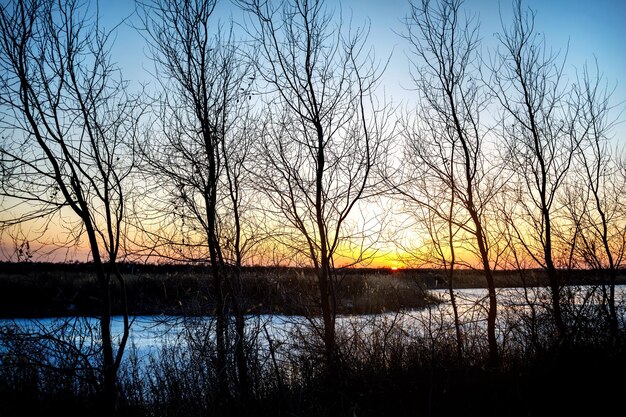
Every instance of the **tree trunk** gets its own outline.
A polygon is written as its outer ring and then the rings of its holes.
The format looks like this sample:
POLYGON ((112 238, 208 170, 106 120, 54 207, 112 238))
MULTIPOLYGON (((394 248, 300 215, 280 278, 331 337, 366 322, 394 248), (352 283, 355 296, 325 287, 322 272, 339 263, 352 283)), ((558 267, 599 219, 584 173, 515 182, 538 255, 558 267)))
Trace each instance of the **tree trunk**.
POLYGON ((324 326, 324 337, 323 339, 328 370, 332 373, 337 364, 335 332, 335 317, 334 304, 332 300, 332 294, 330 286, 330 276, 328 264, 328 259, 323 259, 318 274, 318 284, 320 292, 321 307, 324 326))
POLYGON ((567 338, 567 328, 563 318, 560 297, 560 284, 558 274, 552 259, 550 227, 550 218, 545 216, 546 221, 546 242, 544 251, 544 255, 546 263, 546 269, 548 276, 551 295, 551 299, 556 328, 557 328, 559 344, 565 343, 567 338))
POLYGON ((104 270, 94 230, 90 223, 89 218, 83 220, 89 240, 96 274, 100 289, 101 312, 100 321, 100 326, 102 345, 102 353, 103 357, 102 374, 103 390, 102 395, 103 407, 107 413, 113 413, 115 409, 116 397, 116 388, 117 370, 114 359, 111 332, 111 304, 110 283, 104 270))
POLYGON ((487 320, 487 331, 489 351, 489 357, 488 362, 491 367, 497 367, 499 360, 498 346, 497 342, 496 333, 497 303, 495 287, 495 283, 493 277, 493 272, 490 265, 488 253, 483 234, 482 224, 476 212, 471 210, 471 216, 474 222, 476 229, 476 236, 482 264, 488 289, 489 306, 487 320))

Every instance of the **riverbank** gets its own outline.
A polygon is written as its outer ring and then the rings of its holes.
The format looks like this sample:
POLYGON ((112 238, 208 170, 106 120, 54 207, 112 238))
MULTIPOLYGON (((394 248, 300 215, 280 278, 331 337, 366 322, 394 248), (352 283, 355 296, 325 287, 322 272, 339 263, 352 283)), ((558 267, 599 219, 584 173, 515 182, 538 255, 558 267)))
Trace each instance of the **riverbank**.
MULTIPOLYGON (((626 335, 622 324, 615 340, 608 335, 601 297, 593 287, 580 287, 577 295, 589 302, 582 304, 564 304, 571 337, 566 345, 557 342, 548 305, 540 303, 531 308, 522 308, 518 289, 500 289, 498 324, 499 365, 487 366, 487 347, 484 332, 485 319, 484 290, 461 290, 462 347, 459 352, 451 326, 452 315, 446 302, 429 309, 376 315, 340 316, 335 325, 339 359, 331 373, 325 366, 323 345, 319 335, 320 322, 303 317, 249 317, 246 323, 248 384, 245 392, 237 385, 239 372, 232 361, 228 361, 229 391, 225 396, 220 390, 215 364, 214 323, 212 317, 135 317, 120 373, 116 414, 106 414, 99 405, 96 365, 99 359, 97 319, 16 320, 0 328, 0 416, 42 415, 127 417, 218 416, 304 416, 309 417, 446 416, 620 416, 624 413, 619 399, 626 388, 626 335)), ((624 317, 624 287, 619 288, 620 317, 624 317)), ((121 334, 121 318, 113 318, 113 335, 121 334)), ((537 289, 539 302, 545 289, 537 289)), ((437 290, 439 297, 445 297, 445 290, 437 290)), ((229 344, 229 359, 235 353, 229 344)))
MULTIPOLYGON (((428 308, 383 314, 339 315, 335 324, 338 358, 332 369, 326 368, 320 321, 307 316, 251 315, 246 318, 245 358, 247 386, 239 385, 241 372, 235 362, 234 338, 228 338, 226 368, 216 368, 215 317, 153 316, 132 317, 133 323, 118 375, 119 381, 115 413, 104 413, 99 382, 100 340, 97 318, 82 317, 35 320, 0 320, 0 416, 42 415, 127 417, 220 416, 339 416, 343 417, 414 416, 446 417, 451 416, 620 416, 624 413, 619 399, 626 388, 626 335, 624 328, 626 286, 617 287, 616 296, 620 327, 614 338, 609 332, 603 295, 598 286, 573 286, 563 293, 562 304, 568 328, 567 344, 557 340, 546 288, 503 288, 498 290, 498 365, 489 365, 486 335, 486 291, 482 289, 457 290, 460 339, 454 333, 453 314, 444 289, 427 291, 442 302, 428 308), (226 369, 229 385, 226 393, 220 388, 218 374, 226 369)), ((403 281, 396 273, 364 276, 362 272, 343 279, 344 285, 352 280, 383 282, 403 281)), ((122 318, 116 315, 110 326, 116 341, 123 330, 122 318)), ((142 272, 136 275, 155 281, 154 275, 142 272)), ((170 278, 185 282, 181 276, 170 278)))
MULTIPOLYGON (((0 268, 0 317, 9 318, 76 316, 90 316, 99 314, 98 288, 89 264, 19 263, 1 263, 0 268)), ((186 315, 191 316, 212 314, 215 307, 214 291, 207 267, 201 266, 124 264, 119 267, 125 278, 129 315, 186 315)), ((419 279, 385 269, 347 269, 337 272, 336 281, 337 313, 342 314, 369 314, 423 307, 437 301, 428 295, 419 279)), ((241 300, 246 314, 316 315, 320 313, 318 288, 315 275, 311 269, 292 268, 248 267, 242 270, 241 300)), ((113 299, 112 314, 118 315, 123 313, 120 287, 114 282, 112 287, 113 299)))
MULTIPOLYGON (((81 315, 94 316, 99 314, 98 290, 90 264, 30 263, 5 263, 0 263, 0 318, 52 317, 81 315)), ((435 269, 403 269, 394 271, 387 269, 352 268, 339 271, 336 278, 336 293, 338 314, 371 314, 423 307, 438 301, 428 294, 428 290, 448 288, 446 271, 435 269)), ((120 268, 126 280, 129 314, 134 315, 186 315, 190 316, 211 314, 215 307, 213 290, 206 266, 121 264, 120 268)), ((313 270, 304 268, 266 267, 247 267, 242 269, 242 288, 241 297, 246 314, 316 315, 320 312, 317 282, 313 270)), ((540 269, 519 271, 494 271, 494 281, 497 288, 547 286, 547 276, 540 269)), ((562 285, 599 285, 605 278, 599 271, 575 270, 561 272, 562 285)), ((484 277, 480 271, 468 270, 455 270, 453 284, 456 289, 485 288, 484 277)), ((123 314, 120 287, 114 283, 112 314, 123 314)), ((616 284, 626 284, 626 272, 620 271, 616 284)))

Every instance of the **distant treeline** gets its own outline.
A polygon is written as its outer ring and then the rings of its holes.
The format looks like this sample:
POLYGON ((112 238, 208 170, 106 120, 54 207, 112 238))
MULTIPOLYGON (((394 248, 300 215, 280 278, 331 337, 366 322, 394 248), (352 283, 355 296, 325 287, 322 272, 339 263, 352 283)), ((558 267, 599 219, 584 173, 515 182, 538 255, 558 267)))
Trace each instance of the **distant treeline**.
MULTIPOLYGON (((93 278, 93 266, 89 263, 23 263, 1 262, 0 267, 0 316, 5 318, 77 315, 98 315, 100 304, 97 285, 93 278)), ((127 278, 126 286, 130 313, 135 315, 168 314, 194 315, 211 314, 215 307, 214 292, 207 265, 145 264, 123 263, 117 266, 127 278)), ((445 271, 438 269, 405 269, 393 271, 386 268, 347 268, 337 273, 337 298, 339 314, 362 314, 423 307, 433 300, 427 295, 426 290, 447 288, 445 271)), ((319 314, 318 295, 314 272, 311 268, 251 266, 242 268, 244 309, 249 314, 277 314, 300 315, 319 314)), ((496 271, 494 278, 497 287, 547 286, 547 275, 541 270, 496 271)), ((594 285, 603 283, 601 271, 589 270, 562 271, 563 285, 594 285)), ((480 270, 457 270, 454 288, 484 288, 484 278, 480 270)), ((626 284, 626 273, 619 273, 618 283, 626 284)), ((122 314, 119 303, 112 306, 113 314, 122 314)), ((112 285, 112 292, 117 296, 120 291, 119 285, 112 285)))
MULTIPOLYGON (((6 263, 0 263, 0 317, 33 317, 79 315, 99 315, 100 304, 98 284, 93 278, 93 267, 88 263, 6 263)), ((150 265, 129 263, 117 265, 126 278, 129 314, 137 315, 164 314, 195 315, 212 314, 216 308, 215 293, 208 266, 196 265, 150 265)), ((421 307, 433 301, 424 291, 425 285, 415 276, 386 269, 345 269, 337 274, 336 298, 339 314, 352 314, 371 313, 421 307)), ((247 314, 270 314, 304 315, 319 314, 318 292, 316 279, 313 270, 305 268, 267 267, 256 266, 243 268, 242 275, 244 309, 247 314)), ((120 285, 114 283, 110 289, 115 300, 122 300, 120 285)), ((118 302, 112 305, 112 314, 122 314, 122 305, 118 302)))

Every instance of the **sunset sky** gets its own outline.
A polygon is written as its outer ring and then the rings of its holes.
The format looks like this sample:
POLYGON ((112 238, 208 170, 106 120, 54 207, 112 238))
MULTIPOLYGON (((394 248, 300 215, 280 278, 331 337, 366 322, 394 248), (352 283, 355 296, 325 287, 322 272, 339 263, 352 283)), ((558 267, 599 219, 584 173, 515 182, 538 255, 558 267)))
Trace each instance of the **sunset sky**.
MULTIPOLYGON (((616 0, 579 1, 569 0, 525 0, 524 5, 536 11, 536 31, 545 36, 547 46, 565 53, 569 41, 566 71, 571 78, 575 78, 575 68, 580 69, 586 62, 593 67, 595 58, 609 86, 616 86, 612 101, 623 109, 626 102, 626 53, 624 47, 626 36, 626 1, 616 0)), ((399 34, 404 32, 403 18, 409 11, 407 0, 343 0, 339 9, 339 2, 328 0, 327 6, 343 13, 345 23, 351 20, 353 26, 361 26, 369 21, 371 26, 369 41, 378 59, 384 61, 389 58, 389 65, 381 81, 378 93, 403 108, 410 108, 415 105, 415 94, 411 89, 406 42, 399 34)), ((108 0, 100 2, 100 12, 103 26, 108 29, 127 18, 116 30, 116 37, 112 49, 112 57, 122 67, 123 76, 131 82, 131 88, 137 88, 141 84, 147 84, 149 90, 155 83, 151 75, 153 65, 149 59, 144 40, 133 26, 140 23, 133 14, 134 2, 126 0, 108 0)), ((501 30, 501 17, 506 26, 510 21, 512 2, 493 0, 466 0, 464 10, 470 14, 476 14, 481 23, 481 34, 484 49, 493 49, 497 42, 493 34, 501 30)), ((243 13, 228 1, 221 1, 216 14, 226 22, 231 17, 236 27, 246 24, 243 13)), ((393 250, 387 245, 381 244, 381 253, 388 253, 376 263, 383 265, 398 266, 393 250)), ((622 122, 615 130, 616 143, 626 143, 626 128, 622 122)), ((243 37, 243 30, 239 27, 238 31, 243 37)), ((12 244, 5 241, 4 246, 12 244)))

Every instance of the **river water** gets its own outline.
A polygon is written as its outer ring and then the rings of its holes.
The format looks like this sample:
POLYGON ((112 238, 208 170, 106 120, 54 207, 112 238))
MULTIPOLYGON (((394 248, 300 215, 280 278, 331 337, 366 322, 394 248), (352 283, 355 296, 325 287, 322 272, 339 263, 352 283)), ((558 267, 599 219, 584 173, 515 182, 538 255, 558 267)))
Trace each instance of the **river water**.
MULTIPOLYGON (((356 337, 366 337, 377 329, 393 330, 399 334, 416 340, 420 339, 441 340, 454 337, 453 313, 447 290, 435 290, 430 292, 442 302, 423 309, 370 315, 338 316, 337 321, 337 333, 348 339, 356 337)), ((168 346, 174 346, 205 337, 210 337, 213 322, 211 317, 186 318, 174 316, 134 316, 128 343, 130 350, 141 357, 148 357, 168 346)), ((51 334, 55 338, 84 351, 96 352, 98 341, 98 320, 94 318, 46 318, 42 319, 0 319, 0 329, 4 336, 18 333, 11 333, 11 329, 30 335, 51 334)), ((497 290, 498 302, 498 334, 502 343, 512 336, 511 329, 530 316, 539 321, 549 312, 550 292, 544 288, 505 288, 497 290)), ((249 335, 263 345, 271 344, 287 346, 295 340, 310 338, 311 332, 322 327, 319 318, 310 319, 300 316, 262 315, 247 317, 249 335)), ((486 289, 455 290, 458 308, 459 320, 466 335, 474 335, 476 340, 484 337, 488 301, 486 289)), ((565 288, 563 292, 570 317, 577 320, 597 313, 597 306, 602 302, 602 291, 600 287, 582 286, 565 288)), ((616 286, 616 302, 619 306, 623 325, 626 302, 626 286, 616 286)), ((118 341, 123 328, 122 317, 114 317, 112 323, 112 333, 118 341)), ((0 354, 11 348, 4 337, 0 340, 0 354)), ((38 349, 45 350, 50 347, 45 343, 39 345, 38 349)))

